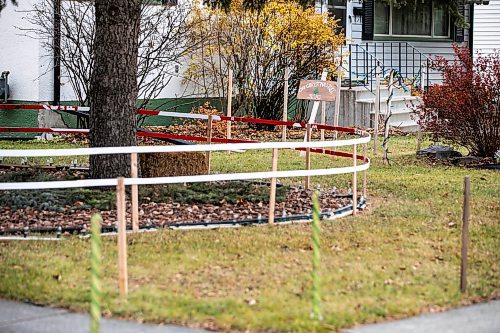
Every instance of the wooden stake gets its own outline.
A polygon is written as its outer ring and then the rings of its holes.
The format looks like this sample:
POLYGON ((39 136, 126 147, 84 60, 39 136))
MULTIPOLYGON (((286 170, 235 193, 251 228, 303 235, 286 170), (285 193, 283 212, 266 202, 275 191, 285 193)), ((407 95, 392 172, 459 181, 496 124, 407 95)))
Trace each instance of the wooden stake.
POLYGON ((380 108, 380 67, 377 66, 376 71, 376 86, 375 99, 374 108, 375 112, 374 117, 374 130, 373 134, 374 146, 373 151, 375 156, 377 155, 378 145, 378 130, 379 126, 380 108))
MULTIPOLYGON (((274 224, 275 209, 276 195, 276 179, 274 176, 271 180, 270 196, 269 205, 269 221, 268 219, 269 224, 274 224)), ((277 171, 278 157, 278 150, 277 148, 273 148, 272 155, 272 171, 277 171)))
MULTIPOLYGON (((233 78, 233 70, 229 68, 228 87, 227 108, 227 116, 230 117, 232 116, 232 94, 233 86, 232 82, 233 78)), ((231 121, 227 121, 227 139, 230 140, 231 138, 231 127, 232 123, 231 121)), ((227 152, 230 153, 230 151, 227 152)))
MULTIPOLYGON (((324 125, 325 125, 326 121, 326 102, 323 101, 321 107, 321 124, 324 125)), ((320 130, 321 140, 321 141, 325 141, 325 131, 326 130, 322 129, 320 130)))
MULTIPOLYGON (((334 125, 336 127, 340 126, 339 125, 340 103, 341 101, 341 84, 342 68, 342 64, 340 64, 337 69, 337 87, 335 104, 334 125)), ((336 141, 337 137, 337 131, 334 131, 334 138, 336 141)))
MULTIPOLYGON (((357 172, 355 171, 353 172, 352 181, 352 197, 353 213, 351 214, 356 215, 357 213, 357 172)), ((354 144, 353 149, 353 166, 356 167, 357 165, 357 146, 358 145, 354 144)))
MULTIPOLYGON (((131 185, 131 198, 132 220, 132 228, 134 232, 139 231, 139 214, 138 191, 138 186, 138 184, 131 185)), ((137 153, 131 153, 131 178, 138 178, 138 158, 137 153)))
MULTIPOLYGON (((212 140, 212 131, 213 121, 213 117, 212 115, 208 115, 207 132, 207 143, 210 144, 211 144, 212 140)), ((208 174, 210 174, 211 170, 211 151, 207 151, 206 154, 208 170, 208 174)))
POLYGON ((467 283, 467 260, 468 252, 469 234, 468 236, 470 209, 470 176, 464 176, 464 190, 463 213, 462 238, 461 251, 461 260, 460 283, 460 289, 462 293, 466 293, 467 283))
MULTIPOLYGON (((289 82, 288 84, 289 78, 289 68, 287 67, 285 68, 284 85, 284 99, 283 116, 283 120, 284 122, 288 121, 288 96, 289 82)), ((287 127, 284 125, 282 128, 282 140, 284 143, 287 139, 287 127)))
POLYGON ((127 254, 126 231, 126 212, 125 193, 124 178, 120 176, 117 181, 117 185, 116 189, 117 193, 117 200, 116 204, 117 208, 118 236, 118 267, 119 273, 118 282, 120 293, 122 297, 126 298, 128 293, 128 284, 127 261, 127 254))
MULTIPOLYGON (((311 159, 310 148, 306 148, 306 166, 305 164, 306 170, 310 170, 311 168, 311 159)), ((307 123, 309 124, 306 124, 306 142, 310 142, 311 140, 311 124, 307 123)), ((304 181, 304 185, 305 189, 309 189, 310 185, 310 176, 305 176, 304 181)))
MULTIPOLYGON (((365 170, 363 174, 363 196, 365 199, 366 201, 367 195, 367 170, 365 170)), ((366 163, 367 161, 367 144, 366 142, 363 146, 363 163, 366 163)))

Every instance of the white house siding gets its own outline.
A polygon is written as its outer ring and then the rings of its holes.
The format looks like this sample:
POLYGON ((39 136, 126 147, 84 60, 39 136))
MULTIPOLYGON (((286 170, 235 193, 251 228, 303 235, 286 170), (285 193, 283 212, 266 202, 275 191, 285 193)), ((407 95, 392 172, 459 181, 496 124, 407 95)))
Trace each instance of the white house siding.
POLYGON ((39 40, 23 36, 23 32, 15 27, 28 27, 28 23, 22 18, 27 14, 23 11, 30 10, 36 1, 30 0, 18 1, 18 7, 14 6, 8 1, 6 6, 0 15, 0 71, 10 71, 9 79, 10 95, 10 100, 49 101, 53 99, 52 92, 53 78, 50 70, 51 56, 41 45, 39 40))
POLYGON ((480 53, 487 54, 495 52, 500 52, 500 0, 490 0, 489 5, 475 5, 474 8, 473 42, 473 48, 474 54, 480 53))
MULTIPOLYGON (((43 102, 49 102, 53 100, 53 87, 52 52, 44 48, 41 40, 27 36, 21 29, 34 28, 25 18, 38 0, 23 0, 18 2, 18 6, 14 6, 8 1, 6 7, 0 15, 0 71, 10 71, 9 79, 10 93, 9 100, 16 101, 43 102)), ((187 61, 179 67, 180 71, 179 76, 173 76, 165 89, 156 98, 172 98, 181 97, 187 93, 186 88, 182 83, 182 71, 186 69, 187 61)), ((77 99, 63 65, 61 72, 61 101, 73 101, 77 99)))

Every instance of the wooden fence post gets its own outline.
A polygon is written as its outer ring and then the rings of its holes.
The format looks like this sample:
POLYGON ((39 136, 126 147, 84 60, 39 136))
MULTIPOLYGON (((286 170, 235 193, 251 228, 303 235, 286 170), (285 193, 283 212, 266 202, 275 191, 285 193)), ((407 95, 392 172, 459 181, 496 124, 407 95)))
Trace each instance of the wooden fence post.
MULTIPOLYGON (((276 179, 274 176, 271 180, 270 196, 269 205, 269 221, 268 219, 269 224, 274 224, 275 209, 276 195, 276 179)), ((272 171, 277 171, 278 159, 278 150, 277 148, 273 148, 272 153, 272 171)))
POLYGON ((469 230, 470 202, 470 176, 464 176, 464 191, 463 212, 463 216, 461 253, 460 288, 461 292, 464 293, 466 292, 467 284, 467 258, 468 254, 469 230))
MULTIPOLYGON (((357 173, 358 172, 354 171, 352 177, 352 199, 353 213, 351 214, 356 215, 357 213, 357 173)), ((357 165, 357 146, 355 143, 353 146, 353 166, 356 167, 357 165)))
MULTIPOLYGON (((213 117, 212 115, 208 115, 207 132, 207 143, 210 144, 211 144, 212 140, 212 133, 213 121, 213 117)), ((211 170, 211 151, 207 151, 206 154, 207 164, 208 170, 208 174, 210 174, 211 170)))
MULTIPOLYGON (((132 230, 135 232, 139 231, 139 214, 138 191, 138 186, 138 184, 131 185, 131 200, 132 226, 132 230)), ((131 178, 138 178, 138 157, 137 153, 131 153, 131 178)))
MULTIPOLYGON (((283 116, 283 120, 284 122, 288 121, 288 96, 289 82, 288 84, 289 78, 289 68, 287 67, 285 68, 284 85, 284 99, 283 116)), ((282 140, 284 143, 287 139, 287 126, 283 124, 282 131, 282 140)))
MULTIPOLYGON (((339 125, 340 106, 341 100, 341 84, 342 68, 342 64, 341 62, 337 68, 337 84, 335 104, 334 125, 336 127, 340 126, 339 125)), ((336 141, 338 133, 338 132, 334 130, 334 138, 336 141)), ((334 149, 336 148, 331 148, 334 149)))
MULTIPOLYGON (((233 70, 229 68, 228 86, 227 107, 227 115, 228 117, 232 117, 232 103, 233 77, 233 70)), ((231 138, 231 129, 232 123, 229 119, 227 122, 227 136, 228 142, 231 138)), ((227 152, 230 153, 230 151, 227 152)))
MULTIPOLYGON (((326 102, 324 101, 322 101, 321 108, 321 125, 325 125, 326 123, 326 102)), ((325 129, 321 129, 320 132, 321 141, 325 141, 325 129)), ((324 152, 324 147, 323 150, 324 152)))
MULTIPOLYGON (((305 166, 306 170, 310 170, 311 168, 311 157, 310 148, 306 148, 306 159, 305 166)), ((306 124, 306 142, 310 142, 311 140, 311 124, 307 123, 309 124, 306 124)), ((304 177, 304 185, 305 189, 309 189, 310 185, 310 177, 309 175, 304 177)))
POLYGON ((126 231, 126 204, 124 178, 120 176, 117 181, 117 200, 116 207, 117 205, 118 239, 118 267, 119 273, 118 282, 120 293, 122 297, 126 298, 128 293, 128 284, 127 261, 127 254, 126 231))

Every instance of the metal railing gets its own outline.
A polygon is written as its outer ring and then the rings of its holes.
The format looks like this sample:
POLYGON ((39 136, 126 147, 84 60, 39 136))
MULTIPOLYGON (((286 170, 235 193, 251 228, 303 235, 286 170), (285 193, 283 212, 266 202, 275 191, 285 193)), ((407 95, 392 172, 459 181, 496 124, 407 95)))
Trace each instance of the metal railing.
POLYGON ((383 71, 385 70, 383 61, 370 53, 368 51, 362 44, 349 44, 342 48, 342 54, 348 54, 348 72, 347 83, 349 88, 356 86, 362 86, 367 88, 368 90, 373 91, 374 87, 377 66, 383 71))
POLYGON ((383 73, 391 69, 396 70, 400 77, 413 83, 414 86, 419 88, 422 84, 426 87, 430 86, 430 80, 429 75, 426 75, 422 83, 422 69, 425 68, 425 73, 429 73, 431 64, 431 59, 426 55, 421 52, 408 42, 368 42, 360 44, 350 44, 344 47, 343 51, 348 54, 349 77, 348 81, 349 89, 354 85, 358 85, 364 86, 372 92, 376 68, 380 67, 383 73))

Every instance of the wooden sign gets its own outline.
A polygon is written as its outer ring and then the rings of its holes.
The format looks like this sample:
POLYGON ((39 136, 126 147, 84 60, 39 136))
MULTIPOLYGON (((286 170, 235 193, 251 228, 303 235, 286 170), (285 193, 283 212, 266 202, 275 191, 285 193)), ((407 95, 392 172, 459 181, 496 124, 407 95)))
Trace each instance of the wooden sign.
POLYGON ((335 101, 336 97, 337 84, 332 81, 308 80, 301 80, 300 83, 298 92, 297 99, 309 100, 318 101, 335 101))

